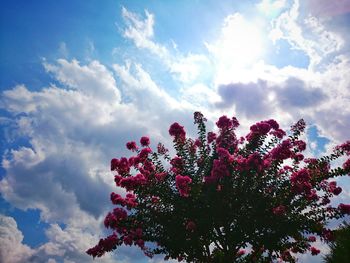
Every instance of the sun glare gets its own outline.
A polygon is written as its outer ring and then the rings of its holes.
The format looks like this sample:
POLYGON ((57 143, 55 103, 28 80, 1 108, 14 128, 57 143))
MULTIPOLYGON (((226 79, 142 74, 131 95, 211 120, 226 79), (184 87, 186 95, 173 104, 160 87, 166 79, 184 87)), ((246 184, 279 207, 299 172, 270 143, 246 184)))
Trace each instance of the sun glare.
POLYGON ((241 67, 251 65, 253 64, 262 58, 264 48, 263 45, 263 40, 261 32, 256 24, 248 21, 238 14, 234 14, 226 18, 224 29, 223 27, 221 38, 213 45, 208 46, 209 50, 213 52, 219 61, 224 64, 237 65, 241 67))

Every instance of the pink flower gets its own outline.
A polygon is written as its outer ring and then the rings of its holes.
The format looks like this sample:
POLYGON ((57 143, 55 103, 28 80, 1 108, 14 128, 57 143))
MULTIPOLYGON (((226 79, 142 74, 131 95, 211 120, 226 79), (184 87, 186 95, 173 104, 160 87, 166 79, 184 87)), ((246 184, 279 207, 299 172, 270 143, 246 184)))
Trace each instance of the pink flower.
POLYGON ((350 175, 350 159, 349 159, 345 161, 342 167, 343 167, 344 171, 350 175))
POLYGON ((137 146, 135 141, 129 141, 131 142, 127 142, 126 145, 127 149, 134 151, 137 149, 137 146))
POLYGON ((296 140, 296 142, 295 140, 293 144, 295 144, 293 145, 297 147, 299 151, 304 151, 306 148, 306 143, 304 141, 300 140, 296 140))
POLYGON ((346 141, 346 142, 336 147, 336 148, 334 149, 343 151, 348 155, 350 155, 350 141, 346 141))
POLYGON ((276 120, 272 119, 271 119, 267 121, 266 121, 271 127, 271 128, 275 130, 279 129, 279 125, 276 120))
POLYGON ((208 132, 207 137, 207 139, 209 144, 213 142, 216 138, 217 137, 215 133, 213 132, 208 132))
POLYGON ((255 124, 250 127, 251 132, 252 132, 258 135, 265 135, 270 131, 272 127, 271 126, 268 122, 264 121, 262 121, 255 124))
POLYGON ((228 151, 229 150, 227 150, 224 148, 219 147, 218 149, 217 147, 217 152, 219 159, 221 159, 227 162, 231 162, 232 161, 232 157, 228 151))
POLYGON ((105 218, 104 220, 104 224, 106 228, 115 228, 117 225, 118 221, 114 214, 110 212, 109 212, 105 218))
POLYGON ((125 178, 122 178, 119 184, 120 184, 120 186, 124 188, 128 191, 131 191, 140 186, 146 183, 147 181, 147 180, 144 175, 139 173, 134 176, 130 176, 125 178))
POLYGON ((180 195, 180 196, 187 197, 189 196, 190 187, 189 185, 192 181, 193 180, 189 177, 188 176, 176 175, 175 180, 176 182, 176 186, 179 191, 180 195))
POLYGON ((289 260, 291 257, 290 251, 288 250, 284 250, 286 251, 283 251, 281 255, 281 259, 285 261, 289 261, 289 260))
POLYGON ((159 154, 163 155, 161 154, 166 154, 168 151, 167 147, 166 149, 165 147, 162 143, 158 143, 157 148, 158 155, 159 154))
POLYGON ((142 138, 141 136, 140 143, 142 146, 149 146, 150 142, 150 141, 149 137, 143 136, 142 138))
POLYGON ((335 181, 331 181, 330 183, 329 181, 329 191, 335 195, 338 195, 342 192, 342 188, 341 187, 337 187, 337 183, 335 181))
POLYGON ((184 139, 186 137, 186 133, 183 126, 182 126, 178 123, 176 122, 172 124, 169 129, 169 133, 170 135, 175 137, 177 140, 177 138, 184 139))
POLYGON ((118 208, 114 208, 113 212, 113 216, 114 215, 116 220, 119 221, 123 220, 127 218, 127 212, 122 208, 116 207, 118 208))
POLYGON ((285 214, 286 210, 285 206, 281 205, 278 206, 272 209, 272 212, 276 215, 281 215, 285 214))
POLYGON ((171 159, 170 163, 173 167, 177 168, 182 169, 183 165, 183 159, 182 161, 181 157, 176 156, 172 159, 171 159))
POLYGON ((233 121, 230 119, 225 115, 223 117, 222 115, 216 123, 217 127, 218 125, 218 128, 223 129, 228 129, 233 127, 233 121))
POLYGON ((132 242, 133 240, 131 235, 127 235, 123 237, 123 241, 125 245, 131 246, 132 244, 132 242))
POLYGON ((220 179, 221 178, 229 176, 230 174, 228 169, 227 166, 224 161, 219 160, 215 159, 213 162, 213 166, 211 172, 211 177, 214 178, 220 179))
POLYGON ((120 195, 113 192, 112 192, 110 196, 110 198, 113 204, 117 205, 121 205, 124 206, 125 204, 125 202, 124 197, 123 199, 120 195))
POLYGON ((316 237, 314 236, 309 236, 308 239, 308 241, 312 242, 316 242, 316 237))
POLYGON ((335 195, 339 195, 342 191, 342 188, 341 187, 337 187, 333 190, 333 194, 335 195))
POLYGON ((278 130, 274 130, 270 132, 270 134, 275 136, 280 139, 282 139, 286 134, 286 132, 281 129, 276 129, 278 130))
POLYGON ((135 245, 139 246, 140 248, 144 248, 145 244, 144 240, 140 239, 139 239, 135 241, 135 245))
POLYGON ((120 183, 123 178, 122 176, 118 175, 117 174, 114 178, 114 180, 117 186, 120 186, 120 183))
POLYGON ((167 173, 163 172, 159 173, 156 173, 155 176, 158 181, 163 181, 167 175, 167 173))
POLYGON ((119 160, 115 158, 114 157, 111 161, 111 171, 112 171, 116 170, 119 164, 119 160))
POLYGON ((291 146, 292 148, 291 142, 289 139, 285 139, 287 140, 282 141, 282 143, 278 145, 273 149, 270 151, 269 155, 272 159, 281 160, 287 159, 292 156, 291 146))
POLYGON ((241 249, 237 252, 237 256, 241 256, 245 254, 247 252, 243 249, 241 249))
POLYGON ((291 130, 294 132, 299 132, 299 133, 303 132, 306 126, 306 124, 304 120, 302 119, 301 118, 298 122, 291 126, 291 130))
POLYGON ((104 239, 100 239, 99 244, 94 247, 87 250, 86 253, 92 256, 93 256, 93 258, 97 257, 101 257, 105 252, 109 252, 115 249, 117 245, 121 244, 120 243, 120 241, 118 238, 116 233, 113 233, 113 234, 104 239))
POLYGON ((341 213, 345 214, 349 214, 350 216, 350 204, 345 204, 341 203, 338 205, 338 209, 342 212, 341 213))
POLYGON ((138 237, 142 237, 143 232, 141 228, 137 228, 135 231, 135 235, 138 237))
POLYGON ((193 232, 196 228, 196 224, 192 221, 188 221, 186 225, 186 230, 193 232))
POLYGON ((116 169, 118 172, 118 173, 122 175, 127 174, 130 172, 130 167, 128 159, 124 157, 122 157, 118 162, 116 165, 117 166, 116 169))
POLYGON ((323 229, 322 234, 323 238, 328 241, 333 241, 334 239, 334 235, 332 230, 328 229, 323 229))
POLYGON ((312 246, 310 249, 312 255, 318 255, 320 252, 320 250, 312 246))
POLYGON ((207 121, 205 117, 204 119, 204 115, 200 112, 194 112, 194 119, 195 123, 200 123, 206 121, 207 121))
POLYGON ((158 196, 152 196, 151 201, 154 205, 155 204, 159 203, 159 199, 160 200, 158 196))
POLYGON ((139 156, 139 158, 142 160, 144 160, 148 158, 148 155, 153 151, 149 148, 144 148, 140 151, 139 156))

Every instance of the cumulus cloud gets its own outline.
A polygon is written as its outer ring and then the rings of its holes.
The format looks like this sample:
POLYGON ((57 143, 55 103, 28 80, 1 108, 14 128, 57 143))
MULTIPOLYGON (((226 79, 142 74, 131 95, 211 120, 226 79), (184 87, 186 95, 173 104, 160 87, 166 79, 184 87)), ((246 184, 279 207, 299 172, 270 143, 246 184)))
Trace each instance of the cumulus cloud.
POLYGON ((222 85, 218 87, 218 93, 221 97, 221 101, 217 102, 216 105, 217 107, 227 109, 234 106, 235 110, 239 116, 243 115, 249 118, 256 117, 265 117, 270 113, 272 109, 272 105, 268 95, 269 89, 265 81, 259 81, 256 83, 250 83, 246 84, 242 83, 235 83, 226 85, 222 85))
POLYGON ((0 261, 4 263, 22 263, 27 262, 28 259, 33 253, 32 249, 26 245, 22 243, 23 239, 23 235, 21 231, 17 227, 16 221, 12 217, 8 217, 0 214, 0 261))
MULTIPOLYGON (((45 69, 54 79, 56 84, 33 91, 24 85, 19 85, 2 92, 0 106, 11 114, 12 119, 6 119, 7 131, 15 139, 28 139, 28 143, 6 151, 2 163, 7 175, 0 181, 0 192, 7 201, 21 209, 35 208, 41 210, 41 219, 51 224, 46 232, 49 242, 37 248, 30 248, 22 244, 23 237, 13 220, 5 217, 1 236, 6 244, 17 243, 20 250, 17 254, 20 260, 27 258, 35 262, 59 262, 62 258, 68 262, 90 262, 84 251, 98 241, 101 230, 101 215, 109 209, 108 202, 109 192, 122 190, 113 188, 113 179, 108 170, 109 160, 117 155, 126 155, 125 142, 129 140, 138 140, 141 135, 151 135, 153 146, 158 140, 169 144, 168 127, 173 121, 180 121, 193 135, 192 111, 200 109, 214 119, 222 112, 235 112, 238 118, 252 119, 273 117, 295 121, 301 115, 306 115, 310 123, 316 123, 322 135, 341 142, 348 138, 350 129, 349 88, 349 59, 345 56, 339 56, 324 68, 323 73, 292 67, 278 68, 262 63, 246 68, 247 81, 234 81, 246 76, 239 71, 224 68, 237 54, 226 60, 224 51, 221 56, 220 45, 229 46, 233 42, 231 33, 240 25, 251 26, 242 16, 230 15, 223 26, 222 37, 208 45, 217 68, 226 74, 216 74, 209 85, 198 82, 198 77, 209 60, 205 55, 197 54, 183 55, 154 41, 154 15, 146 11, 145 19, 123 8, 122 13, 127 26, 122 34, 139 48, 157 55, 171 72, 183 83, 192 83, 176 98, 172 97, 152 77, 139 62, 128 62, 113 65, 111 70, 97 60, 84 65, 78 61, 61 59, 54 63, 44 62, 45 69), (218 84, 217 93, 212 88, 211 83, 218 84), (15 239, 8 238, 8 233, 15 233, 15 239), (214 107, 202 107, 207 103, 214 107)), ((311 31, 330 39, 329 44, 315 48, 315 40, 305 40, 299 25, 295 21, 300 17, 294 4, 294 8, 277 19, 276 28, 285 30, 283 37, 312 56, 330 54, 338 49, 340 43, 333 34, 325 33, 319 21, 310 16, 306 22, 311 31)), ((130 261, 138 252, 120 249, 124 262, 130 261)), ((10 260, 16 255, 4 250, 1 255, 10 260)), ((107 256, 103 262, 111 262, 113 257, 107 256)), ((157 258, 149 262, 157 262, 157 258)))
POLYGON ((312 69, 316 67, 330 55, 333 54, 341 49, 344 43, 343 38, 334 32, 327 30, 317 17, 310 15, 306 16, 301 16, 300 11, 300 5, 299 0, 294 0, 291 8, 284 12, 273 21, 273 27, 270 33, 270 37, 274 42, 280 39, 286 40, 295 49, 303 51, 309 57, 310 61, 309 67, 312 69))
POLYGON ((106 67, 97 61, 93 61, 88 64, 90 65, 80 66, 78 60, 73 60, 70 62, 64 59, 58 59, 57 65, 49 64, 44 62, 45 69, 49 72, 54 74, 55 76, 61 83, 66 85, 70 88, 81 90, 85 93, 83 94, 105 101, 118 103, 120 100, 120 93, 116 86, 115 80, 111 73, 106 69, 106 67))
POLYGON ((314 107, 321 103, 321 102, 327 98, 323 91, 319 88, 307 87, 306 86, 305 82, 299 79, 291 77, 285 81, 282 88, 276 90, 277 95, 277 99, 281 107, 286 108, 297 108, 301 109, 305 108, 314 107))
MULTIPOLYGON (((101 218, 110 207, 108 198, 111 191, 122 193, 124 190, 113 188, 113 177, 108 170, 109 160, 117 155, 127 155, 125 144, 128 140, 137 140, 143 135, 150 135, 154 146, 158 140, 166 143, 170 140, 167 130, 172 121, 184 120, 185 126, 192 126, 192 110, 172 98, 157 85, 141 65, 135 64, 132 71, 126 66, 114 65, 115 72, 110 71, 97 60, 83 66, 76 60, 68 61, 63 59, 51 64, 44 62, 45 69, 56 79, 58 86, 50 86, 38 91, 32 91, 23 85, 16 86, 3 92, 1 99, 1 106, 7 109, 14 119, 10 120, 16 128, 13 137, 20 139, 24 137, 28 139, 28 145, 6 150, 2 163, 7 175, 0 181, 0 191, 3 197, 14 206, 24 210, 31 208, 40 210, 42 220, 51 224, 47 234, 49 241, 34 251, 30 259, 34 262, 45 262, 49 259, 54 260, 62 258, 72 262, 89 262, 84 251, 98 241, 97 233, 101 233, 101 218), (121 87, 116 87, 115 73, 121 81, 121 87), (93 229, 87 229, 92 225, 99 225, 93 229), (66 224, 63 229, 57 222, 66 224)), ((140 252, 121 250, 126 260, 140 252)))

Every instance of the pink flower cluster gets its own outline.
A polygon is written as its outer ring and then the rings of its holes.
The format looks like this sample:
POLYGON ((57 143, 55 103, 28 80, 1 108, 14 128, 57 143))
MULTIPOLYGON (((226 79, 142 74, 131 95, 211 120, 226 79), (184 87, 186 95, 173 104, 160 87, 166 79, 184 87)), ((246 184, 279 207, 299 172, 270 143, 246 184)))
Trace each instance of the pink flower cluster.
POLYGON ((186 133, 183 126, 182 126, 178 123, 176 122, 172 124, 169 129, 169 133, 170 135, 175 137, 175 139, 177 139, 184 140, 186 136, 186 133))
POLYGON ((341 213, 350 215, 350 204, 346 204, 340 203, 338 207, 338 208, 341 212, 341 213))
POLYGON ((306 169, 302 169, 293 173, 290 178, 292 186, 292 191, 295 193, 299 194, 303 193, 310 194, 311 192, 312 186, 310 182, 310 178, 311 179, 309 171, 306 169))
POLYGON ((116 233, 113 233, 113 234, 104 239, 100 239, 99 243, 94 247, 87 250, 86 253, 94 257, 101 257, 105 252, 109 252, 115 249, 116 249, 117 246, 121 244, 121 242, 116 233))
POLYGON ((120 186, 124 188, 128 191, 132 191, 136 189, 138 187, 147 183, 147 179, 146 178, 143 174, 139 173, 134 176, 124 177, 126 178, 116 175, 115 177, 115 181, 117 186, 120 186))
POLYGON ((99 241, 97 245, 86 252, 93 257, 98 257, 123 245, 140 247, 146 256, 163 253, 167 259, 187 260, 189 262, 216 262, 216 255, 225 256, 225 262, 233 262, 242 256, 248 261, 258 261, 272 252, 279 256, 280 261, 293 261, 294 253, 303 253, 310 251, 313 256, 319 254, 320 250, 310 245, 318 239, 328 242, 334 238, 333 231, 325 228, 327 220, 350 215, 350 204, 340 204, 336 207, 332 207, 330 197, 341 194, 342 189, 332 178, 350 173, 350 159, 346 160, 340 168, 331 169, 331 161, 343 155, 350 155, 350 141, 335 148, 334 153, 324 158, 311 158, 305 159, 302 153, 306 148, 306 143, 298 138, 305 128, 305 123, 302 119, 292 126, 292 133, 285 139, 286 133, 274 119, 259 122, 251 126, 248 135, 237 138, 235 131, 239 124, 238 120, 234 117, 221 116, 216 123, 216 131, 206 131, 204 115, 196 111, 194 118, 198 128, 198 138, 187 138, 185 128, 176 122, 170 126, 169 133, 173 138, 175 154, 170 156, 169 151, 163 144, 159 143, 154 153, 150 146, 151 141, 147 135, 140 138, 139 147, 135 141, 126 142, 126 148, 133 152, 134 156, 110 160, 116 186, 124 188, 127 192, 125 197, 113 192, 110 196, 111 201, 116 207, 105 216, 104 226, 112 230, 113 234, 99 241), (280 244, 266 246, 263 239, 252 235, 251 243, 246 240, 252 233, 243 231, 250 228, 263 232, 266 239, 281 240, 280 244), (240 238, 251 245, 252 249, 244 250, 240 238), (157 244, 155 249, 144 246, 147 241, 157 244), (214 250, 210 250, 209 246, 213 244, 213 237, 217 237, 214 250), (284 224, 290 220, 295 225, 290 229, 284 224), (264 230, 275 228, 272 234, 264 230), (226 254, 225 247, 233 249, 226 254), (264 217, 261 221, 254 219, 264 217))
POLYGON ((227 129, 236 128, 240 125, 239 124, 238 120, 234 117, 231 119, 229 119, 225 114, 223 117, 222 115, 216 123, 217 127, 221 129, 227 129))
POLYGON ((276 215, 284 215, 286 211, 286 207, 282 205, 280 205, 272 209, 272 212, 276 215))
POLYGON ((175 179, 176 185, 177 188, 180 194, 180 196, 184 197, 188 197, 189 196, 190 188, 191 190, 190 185, 192 181, 193 180, 189 177, 188 176, 176 175, 175 179))
POLYGON ((131 193, 127 193, 125 198, 124 198, 118 194, 112 192, 110 198, 113 204, 118 205, 122 205, 120 206, 126 207, 129 209, 133 208, 137 206, 136 196, 135 195, 131 193))

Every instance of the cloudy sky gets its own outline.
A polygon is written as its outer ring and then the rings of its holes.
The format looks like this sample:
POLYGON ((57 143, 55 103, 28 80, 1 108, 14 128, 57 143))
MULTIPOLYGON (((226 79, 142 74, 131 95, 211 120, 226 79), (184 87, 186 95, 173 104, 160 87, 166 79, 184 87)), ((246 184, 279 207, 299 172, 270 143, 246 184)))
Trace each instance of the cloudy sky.
MULTIPOLYGON (((0 2, 0 138, 1 163, 0 174, 0 261, 7 263, 30 262, 88 262, 93 261, 83 252, 106 234, 101 223, 109 208, 109 192, 115 191, 112 174, 108 171, 110 158, 126 155, 125 141, 137 140, 143 135, 149 135, 154 146, 159 140, 169 145, 168 127, 176 120, 184 125, 190 134, 194 135, 192 115, 194 111, 202 111, 208 118, 210 128, 218 117, 224 114, 237 117, 242 125, 242 134, 257 120, 275 118, 285 129, 302 117, 307 121, 309 129, 305 138, 309 142, 308 153, 318 156, 328 151, 335 145, 350 139, 350 37, 348 33, 350 22, 350 0, 290 0, 224 1, 208 0, 130 1, 112 0, 100 1, 88 0, 38 1, 13 0, 0 2)), ((144 258, 138 249, 122 247, 116 254, 108 255, 94 262, 163 262, 144 258)), ((343 202, 350 201, 350 180, 338 180, 344 188, 343 202)), ((302 262, 319 262, 320 258, 302 256, 302 262)))

